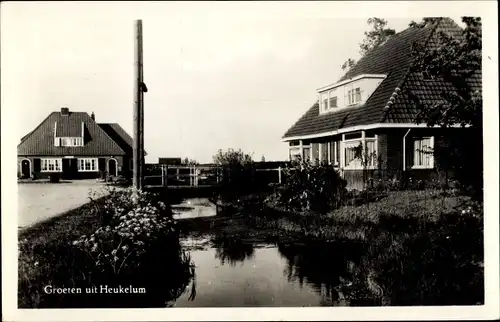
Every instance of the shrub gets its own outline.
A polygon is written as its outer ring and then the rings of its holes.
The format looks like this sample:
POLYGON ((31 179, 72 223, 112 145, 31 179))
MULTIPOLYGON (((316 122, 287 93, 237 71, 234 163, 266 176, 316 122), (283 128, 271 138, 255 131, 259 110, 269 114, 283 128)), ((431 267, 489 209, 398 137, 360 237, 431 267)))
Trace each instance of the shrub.
POLYGON ((292 167, 284 168, 284 174, 287 178, 286 182, 283 186, 276 190, 276 199, 277 203, 289 210, 304 211, 312 211, 320 213, 325 213, 331 209, 340 206, 346 191, 346 181, 341 178, 339 174, 332 166, 326 165, 313 165, 307 162, 299 162, 292 163, 292 167))
MULTIPOLYGON (((72 243, 81 250, 93 261, 96 270, 100 276, 105 277, 106 283, 110 284, 133 280, 139 285, 147 285, 151 288, 162 285, 162 280, 170 285, 177 283, 174 276, 157 276, 169 272, 173 274, 180 269, 182 274, 189 275, 189 259, 180 247, 172 211, 163 203, 158 195, 129 188, 120 190, 110 188, 109 198, 105 200, 103 208, 94 208, 102 219, 103 225, 90 235, 83 235, 72 243), (159 255, 168 263, 168 268, 163 267, 157 263, 159 255), (154 281, 150 280, 152 276, 156 276, 154 281)), ((164 289, 169 290, 164 284, 164 289)))
POLYGON ((220 166, 222 171, 221 176, 221 183, 228 188, 229 194, 238 194, 240 190, 244 188, 246 189, 250 187, 253 181, 254 165, 251 155, 245 153, 241 150, 228 149, 227 151, 219 150, 216 155, 213 156, 213 161, 216 165, 220 166))

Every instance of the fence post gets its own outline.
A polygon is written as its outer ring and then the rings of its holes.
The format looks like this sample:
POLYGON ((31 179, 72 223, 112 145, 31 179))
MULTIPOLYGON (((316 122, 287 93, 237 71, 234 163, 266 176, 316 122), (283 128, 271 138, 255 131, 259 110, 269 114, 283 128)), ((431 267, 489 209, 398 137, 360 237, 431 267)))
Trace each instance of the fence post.
POLYGON ((278 174, 279 184, 281 184, 281 180, 282 182, 281 177, 281 166, 279 166, 278 169, 278 174))
POLYGON ((165 185, 165 174, 164 167, 165 166, 161 165, 161 169, 162 181, 162 187, 166 186, 165 185))

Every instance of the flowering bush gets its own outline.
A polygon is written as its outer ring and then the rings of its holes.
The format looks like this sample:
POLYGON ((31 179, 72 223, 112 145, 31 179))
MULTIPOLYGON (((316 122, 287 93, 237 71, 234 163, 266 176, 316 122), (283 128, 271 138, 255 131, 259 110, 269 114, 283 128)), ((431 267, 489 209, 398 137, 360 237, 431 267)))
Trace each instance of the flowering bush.
POLYGON ((175 233, 174 224, 171 213, 164 203, 150 193, 128 189, 111 189, 109 196, 105 198, 103 207, 94 206, 93 211, 97 211, 103 220, 104 225, 100 227, 92 234, 82 236, 72 243, 86 252, 94 261, 99 271, 107 271, 113 274, 118 274, 134 271, 140 264, 140 258, 156 244, 175 233))
POLYGON ((156 195, 130 189, 115 189, 107 186, 108 192, 104 197, 98 192, 90 197, 91 202, 72 211, 66 216, 32 227, 21 233, 19 247, 19 275, 18 288, 19 306, 25 308, 49 308, 164 307, 166 302, 174 300, 180 296, 194 275, 194 269, 188 253, 185 252, 180 244, 170 209, 156 195), (98 285, 107 285, 111 287, 126 285, 144 288, 147 292, 130 296, 125 296, 119 294, 87 293, 53 296, 44 292, 45 285, 63 285, 67 287, 85 288, 98 285))

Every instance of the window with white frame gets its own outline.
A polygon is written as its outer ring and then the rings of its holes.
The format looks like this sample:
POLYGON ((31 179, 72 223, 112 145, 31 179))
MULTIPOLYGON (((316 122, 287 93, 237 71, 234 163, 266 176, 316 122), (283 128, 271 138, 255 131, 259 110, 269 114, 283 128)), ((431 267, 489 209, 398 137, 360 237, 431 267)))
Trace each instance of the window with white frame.
POLYGON ((340 153, 341 143, 340 141, 336 141, 335 144, 335 155, 334 164, 336 165, 340 165, 340 153))
POLYGON ((295 161, 299 160, 301 156, 300 153, 300 148, 298 147, 292 147, 289 149, 290 159, 291 161, 295 161))
POLYGON ((348 91, 348 105, 352 105, 357 103, 361 101, 361 89, 359 88, 360 87, 349 90, 348 91))
POLYGON ((44 172, 61 172, 62 170, 62 159, 42 159, 41 162, 41 171, 44 172))
POLYGON ((424 137, 420 138, 413 138, 413 163, 412 168, 434 168, 434 157, 433 153, 434 147, 434 137, 424 137))
POLYGON ((328 109, 328 93, 320 93, 319 96, 319 101, 321 109, 321 111, 327 111, 328 109))
POLYGON ((98 171, 98 159, 96 158, 84 158, 82 159, 78 159, 78 171, 83 171, 81 172, 90 171, 98 171))
POLYGON ((328 143, 328 160, 329 164, 336 166, 339 164, 340 156, 340 142, 336 141, 334 141, 328 143))
POLYGON ((369 139, 367 138, 365 142, 365 152, 363 156, 365 160, 366 166, 370 168, 375 167, 377 162, 376 143, 376 139, 369 139))
POLYGON ((344 168, 348 169, 351 168, 357 168, 361 167, 361 163, 359 159, 357 154, 360 148, 361 142, 361 140, 354 140, 352 141, 344 142, 344 168))
POLYGON ((330 96, 329 103, 330 104, 329 107, 331 109, 336 108, 338 107, 337 102, 337 96, 332 96, 331 98, 330 96))
POLYGON ((83 138, 79 137, 61 137, 60 139, 59 137, 60 142, 60 146, 71 147, 79 146, 83 146, 83 138))
POLYGON ((322 163, 329 163, 328 156, 328 143, 320 143, 319 154, 319 162, 322 163))
POLYGON ((375 169, 377 166, 377 156, 378 152, 377 145, 377 137, 372 133, 365 132, 364 139, 361 132, 345 134, 343 144, 344 160, 344 169, 362 169, 366 167, 366 169, 375 169))
POLYGON ((328 98, 324 98, 323 101, 323 108, 325 111, 328 110, 328 98))
POLYGON ((309 146, 307 147, 303 147, 303 160, 306 161, 311 161, 311 147, 309 146))

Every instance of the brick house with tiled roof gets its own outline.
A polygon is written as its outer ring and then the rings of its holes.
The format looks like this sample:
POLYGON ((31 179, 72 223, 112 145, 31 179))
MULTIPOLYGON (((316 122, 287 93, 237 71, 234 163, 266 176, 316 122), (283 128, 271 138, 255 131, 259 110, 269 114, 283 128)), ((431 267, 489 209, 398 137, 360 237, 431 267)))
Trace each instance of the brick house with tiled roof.
POLYGON ((19 177, 30 178, 35 174, 40 178, 48 177, 53 173, 59 173, 64 178, 70 179, 85 178, 98 178, 103 170, 111 176, 130 175, 132 164, 133 146, 133 140, 119 124, 113 123, 97 123, 93 112, 91 116, 85 112, 73 112, 66 108, 61 108, 61 112, 53 112, 31 132, 22 138, 17 148, 19 177))
MULTIPOLYGON (((438 153, 447 153, 438 148, 437 140, 446 140, 463 136, 466 129, 452 129, 430 128, 425 124, 416 124, 415 119, 417 111, 408 94, 416 95, 421 103, 428 104, 438 101, 443 90, 454 90, 452 85, 440 79, 430 79, 421 73, 412 71, 411 45, 415 42, 420 42, 431 48, 437 45, 438 33, 443 31, 455 37, 460 37, 462 30, 455 22, 448 18, 442 18, 421 28, 411 27, 390 37, 385 43, 370 51, 337 82, 318 89, 318 100, 285 134, 282 140, 289 143, 290 160, 298 157, 331 163, 338 168, 351 187, 359 188, 364 168, 372 176, 376 174, 387 176, 399 176, 410 171, 413 177, 427 178, 432 174, 438 174, 435 158, 438 153), (361 145, 368 154, 377 157, 366 160, 365 167, 355 155, 356 148, 361 145), (434 153, 424 153, 428 146, 434 153)), ((481 74, 478 70, 474 77, 469 80, 473 90, 481 90, 481 74)))

